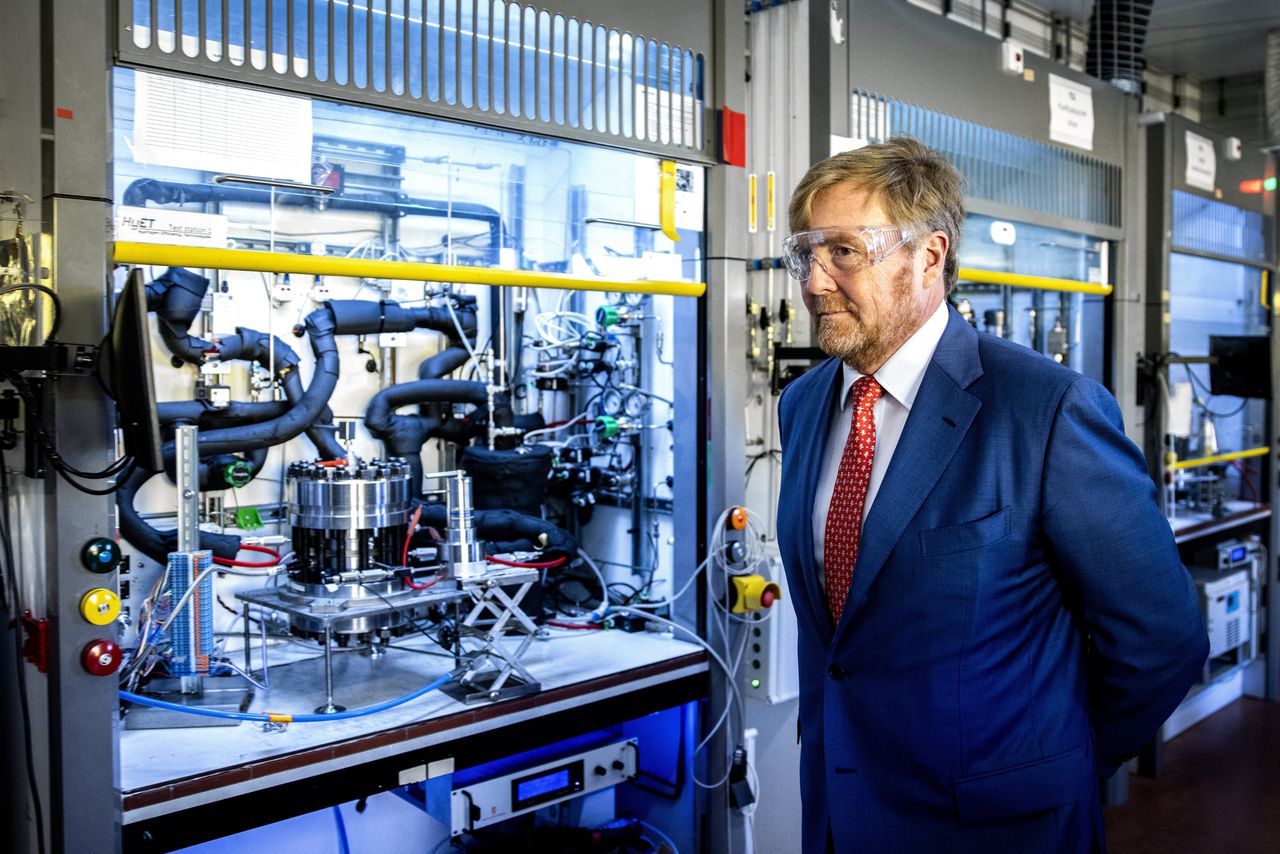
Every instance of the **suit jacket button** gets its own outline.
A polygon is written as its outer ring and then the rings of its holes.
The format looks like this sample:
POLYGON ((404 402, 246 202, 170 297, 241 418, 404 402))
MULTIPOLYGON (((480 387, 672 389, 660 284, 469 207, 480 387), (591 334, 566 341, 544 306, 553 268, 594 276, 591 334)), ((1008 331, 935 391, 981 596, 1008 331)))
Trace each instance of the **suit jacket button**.
POLYGON ((834 663, 828 666, 828 673, 830 677, 836 680, 843 679, 846 674, 846 670, 838 663, 834 663))

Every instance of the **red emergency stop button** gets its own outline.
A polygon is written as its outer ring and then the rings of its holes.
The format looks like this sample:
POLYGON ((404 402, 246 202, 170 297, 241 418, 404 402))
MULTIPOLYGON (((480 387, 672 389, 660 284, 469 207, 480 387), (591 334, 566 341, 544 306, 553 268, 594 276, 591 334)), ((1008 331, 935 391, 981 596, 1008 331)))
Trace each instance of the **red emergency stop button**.
POLYGON ((119 667, 122 657, 121 648, 114 642, 107 639, 100 639, 90 643, 84 649, 82 655, 82 664, 88 673, 98 676, 108 676, 114 673, 119 667))
POLYGON ((776 600, 776 593, 773 585, 766 585, 765 589, 761 595, 760 600, 763 608, 768 608, 772 606, 776 600))

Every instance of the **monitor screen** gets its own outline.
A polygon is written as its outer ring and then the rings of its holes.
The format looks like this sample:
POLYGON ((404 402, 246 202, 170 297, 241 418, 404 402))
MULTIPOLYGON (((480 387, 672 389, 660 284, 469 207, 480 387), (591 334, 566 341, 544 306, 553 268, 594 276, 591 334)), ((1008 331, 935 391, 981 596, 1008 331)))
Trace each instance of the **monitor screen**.
POLYGON ((119 425, 122 431, 126 454, 134 457, 139 468, 152 471, 163 470, 163 446, 158 418, 151 362, 151 337, 148 323, 146 291, 142 270, 136 267, 131 272, 116 302, 108 342, 110 365, 110 384, 115 398, 119 425))
POLYGON ((1270 399, 1270 347, 1268 335, 1250 336, 1210 336, 1209 355, 1213 360, 1210 365, 1210 390, 1213 395, 1226 395, 1247 398, 1270 399))

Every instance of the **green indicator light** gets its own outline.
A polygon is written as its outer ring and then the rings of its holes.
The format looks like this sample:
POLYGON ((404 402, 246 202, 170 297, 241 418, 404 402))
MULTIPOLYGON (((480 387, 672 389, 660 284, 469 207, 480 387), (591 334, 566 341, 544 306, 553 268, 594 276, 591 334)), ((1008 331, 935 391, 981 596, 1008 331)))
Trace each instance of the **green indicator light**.
POLYGON ((756 678, 753 678, 750 684, 753 689, 757 689, 760 687, 761 683, 760 679, 756 678))
POLYGON ((1267 191, 1274 191, 1277 187, 1277 178, 1275 177, 1264 178, 1263 185, 1263 189, 1267 191))

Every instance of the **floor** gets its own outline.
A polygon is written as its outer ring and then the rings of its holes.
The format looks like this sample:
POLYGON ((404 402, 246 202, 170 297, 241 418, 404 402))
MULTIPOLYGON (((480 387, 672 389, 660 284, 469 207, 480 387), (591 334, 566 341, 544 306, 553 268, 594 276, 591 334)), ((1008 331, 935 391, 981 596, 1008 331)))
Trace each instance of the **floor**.
POLYGON ((1124 805, 1104 810, 1109 854, 1229 852, 1233 854, 1280 851, 1280 704, 1242 698, 1165 744, 1163 775, 1156 780, 1131 775, 1129 800, 1124 805))

